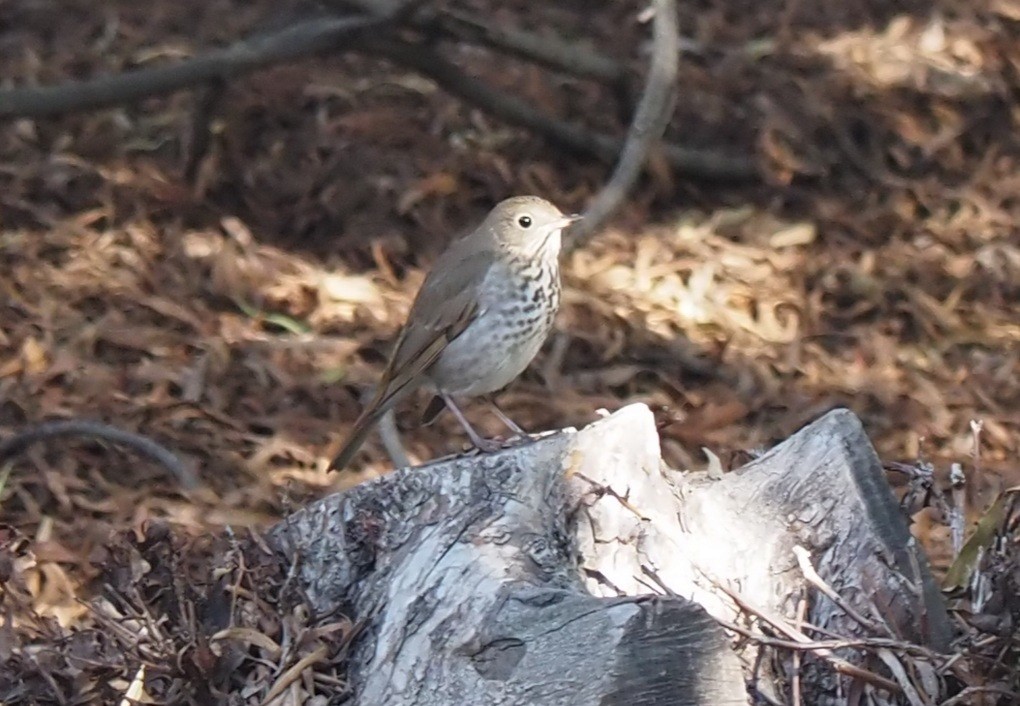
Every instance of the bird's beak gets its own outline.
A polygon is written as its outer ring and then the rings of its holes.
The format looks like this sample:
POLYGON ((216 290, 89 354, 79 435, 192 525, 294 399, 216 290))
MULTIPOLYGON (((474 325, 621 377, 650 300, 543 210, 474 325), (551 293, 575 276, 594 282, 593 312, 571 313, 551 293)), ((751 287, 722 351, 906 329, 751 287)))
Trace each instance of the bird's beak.
POLYGON ((562 229, 582 219, 584 217, 580 214, 570 214, 559 219, 553 223, 553 229, 562 229))

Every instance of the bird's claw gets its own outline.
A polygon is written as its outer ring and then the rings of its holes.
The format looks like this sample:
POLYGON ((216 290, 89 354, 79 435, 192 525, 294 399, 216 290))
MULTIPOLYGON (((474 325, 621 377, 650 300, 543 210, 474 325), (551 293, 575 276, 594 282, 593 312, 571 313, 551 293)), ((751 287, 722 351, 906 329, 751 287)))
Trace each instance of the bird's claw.
POLYGON ((526 433, 521 435, 516 434, 510 437, 505 439, 498 437, 490 439, 486 438, 480 438, 471 442, 477 450, 483 453, 493 453, 504 449, 511 448, 525 444, 535 439, 532 435, 526 433))
POLYGON ((503 442, 499 439, 493 439, 479 438, 474 440, 473 441, 473 445, 480 451, 484 453, 492 453, 501 450, 503 447, 503 442))

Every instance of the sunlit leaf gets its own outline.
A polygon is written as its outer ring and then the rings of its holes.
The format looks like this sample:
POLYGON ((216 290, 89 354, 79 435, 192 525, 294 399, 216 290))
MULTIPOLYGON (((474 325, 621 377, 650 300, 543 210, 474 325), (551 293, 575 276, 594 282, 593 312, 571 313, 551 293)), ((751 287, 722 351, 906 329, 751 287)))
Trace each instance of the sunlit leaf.
POLYGON ((945 576, 943 588, 948 591, 958 589, 966 586, 976 567, 977 561, 982 551, 990 547, 998 534, 1013 495, 1020 493, 1020 486, 1015 486, 1000 493, 978 522, 973 533, 964 545, 945 576))
POLYGON ((249 304, 240 300, 235 300, 235 303, 242 312, 251 318, 263 321, 268 324, 276 326, 292 334, 296 335, 309 334, 312 329, 306 324, 286 315, 272 312, 266 313, 249 304))

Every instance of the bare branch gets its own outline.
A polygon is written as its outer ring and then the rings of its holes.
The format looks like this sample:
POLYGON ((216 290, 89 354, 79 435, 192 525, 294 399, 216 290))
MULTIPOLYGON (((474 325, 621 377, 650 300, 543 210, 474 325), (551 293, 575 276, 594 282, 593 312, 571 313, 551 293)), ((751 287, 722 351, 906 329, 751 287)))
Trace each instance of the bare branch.
POLYGON ((379 435, 387 454, 390 458, 395 469, 410 467, 412 464, 402 443, 393 410, 386 411, 380 420, 378 427, 379 435))
MULTIPOLYGON (((613 59, 573 42, 512 27, 497 27, 487 23, 479 15, 461 10, 427 7, 415 13, 407 13, 405 17, 408 24, 428 34, 489 48, 552 70, 617 86, 627 80, 627 67, 613 59)), ((349 10, 353 9, 378 16, 389 11, 389 0, 323 0, 325 5, 349 10)))
POLYGON ((198 486, 198 482, 192 470, 172 452, 152 439, 98 422, 78 420, 44 422, 20 432, 0 442, 0 463, 4 462, 38 442, 57 437, 76 436, 103 440, 128 447, 163 466, 167 470, 187 489, 192 489, 198 486))
POLYGON ((0 92, 0 118, 36 117, 103 108, 135 101, 151 96, 165 94, 214 80, 223 79, 253 71, 261 67, 328 51, 335 51, 341 41, 350 39, 363 30, 383 24, 389 19, 372 17, 320 18, 294 24, 278 32, 252 37, 220 50, 170 66, 135 70, 111 76, 38 88, 18 88, 0 92))
MULTIPOLYGON (((0 118, 35 117, 107 107, 202 84, 207 85, 271 64, 348 47, 379 55, 426 75, 449 92, 511 124, 530 129, 564 149, 612 163, 623 150, 632 156, 621 160, 619 184, 626 175, 621 169, 635 157, 639 142, 627 150, 627 143, 610 136, 591 132, 549 116, 470 77, 431 48, 401 40, 365 37, 362 30, 415 20, 415 12, 422 0, 378 3, 374 0, 345 0, 365 12, 364 16, 335 18, 323 17, 294 24, 278 32, 253 37, 226 48, 170 66, 132 71, 123 74, 41 88, 21 88, 0 92, 0 118)), ((664 144, 660 147, 666 159, 678 172, 704 179, 733 180, 757 180, 758 169, 753 158, 664 144)), ((628 142, 655 132, 654 112, 663 96, 643 98, 644 115, 635 119, 628 142)), ((513 34, 487 33, 486 37, 502 36, 502 45, 514 44, 513 34)), ((550 49, 545 56, 550 62, 560 49, 550 49)), ((656 0, 671 5, 673 0, 656 0)))
POLYGON ((468 13, 440 10, 430 17, 426 15, 418 24, 446 36, 466 43, 485 46, 553 70, 614 85, 625 82, 627 75, 626 67, 610 58, 588 50, 577 44, 511 27, 495 27, 485 23, 478 17, 468 13))
POLYGON ((226 83, 222 80, 213 80, 197 93, 191 121, 184 168, 184 177, 188 183, 195 184, 202 161, 208 152, 212 137, 211 126, 221 101, 226 91, 226 83))
POLYGON ((646 84, 630 127, 616 167, 608 183, 602 188, 586 211, 584 220, 570 231, 566 247, 575 247, 586 237, 597 231, 622 203, 642 172, 650 150, 654 144, 661 139, 671 118, 675 99, 679 54, 679 33, 675 0, 654 0, 653 47, 646 84))
MULTIPOLYGON (((468 76, 458 67, 433 50, 417 45, 383 39, 375 39, 370 41, 362 40, 357 43, 358 49, 387 58, 394 62, 413 69, 433 80, 446 91, 508 123, 520 126, 536 132, 563 149, 585 156, 592 156, 607 162, 614 162, 623 148, 623 141, 603 134, 590 132, 572 124, 554 119, 516 99, 493 89, 485 82, 468 76)), ((715 151, 684 147, 677 145, 663 145, 662 150, 665 157, 677 171, 704 179, 739 181, 757 179, 759 174, 755 161, 745 156, 721 154, 715 151)))

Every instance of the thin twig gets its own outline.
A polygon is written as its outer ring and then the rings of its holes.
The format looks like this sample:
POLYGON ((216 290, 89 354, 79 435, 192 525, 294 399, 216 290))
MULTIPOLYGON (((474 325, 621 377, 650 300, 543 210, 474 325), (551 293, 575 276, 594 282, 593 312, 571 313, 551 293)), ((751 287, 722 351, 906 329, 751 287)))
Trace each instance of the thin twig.
POLYGON ((917 646, 886 638, 842 638, 827 640, 812 640, 808 638, 804 641, 797 639, 785 639, 768 636, 731 622, 717 618, 716 622, 722 627, 745 637, 754 642, 764 646, 803 652, 820 650, 855 649, 866 649, 874 651, 882 649, 894 649, 916 654, 931 659, 931 653, 917 646))
POLYGON ((201 90, 196 97, 189 135, 190 139, 186 153, 184 171, 185 181, 195 184, 199 168, 208 151, 212 135, 211 126, 226 89, 226 83, 221 79, 213 79, 201 90))
POLYGON ((134 70, 84 81, 75 81, 53 86, 0 90, 0 118, 36 117, 103 108, 132 102, 151 96, 171 93, 186 88, 247 73, 265 66, 338 49, 341 42, 367 29, 385 24, 388 19, 371 16, 336 18, 325 17, 293 24, 278 32, 254 36, 222 49, 169 66, 134 70))
POLYGON ((192 470, 172 452, 152 439, 98 422, 78 420, 44 422, 19 432, 0 442, 0 463, 18 454, 35 443, 56 437, 77 436, 103 440, 128 447, 161 465, 173 475, 185 489, 195 489, 198 485, 198 481, 192 470))
POLYGON ((629 129, 615 169, 610 179, 602 188, 586 210, 584 220, 571 229, 567 241, 567 249, 577 245, 586 237, 596 232, 623 202, 643 170, 652 146, 662 138, 672 115, 675 100, 679 55, 679 32, 675 0, 653 0, 653 47, 646 83, 629 129))
MULTIPOLYGON (((794 650, 792 654, 791 679, 791 684, 792 706, 802 706, 801 679, 801 668, 802 656, 800 650, 794 650)), ((802 586, 794 624, 795 629, 799 631, 803 631, 807 615, 808 605, 808 597, 806 588, 802 586)))
POLYGON ((983 420, 971 420, 970 425, 973 441, 972 454, 974 465, 974 472, 979 478, 982 470, 981 465, 981 435, 984 424, 983 420))
POLYGON ((1016 691, 996 685, 976 685, 967 687, 954 696, 940 703, 939 706, 964 706, 969 703, 975 703, 969 699, 978 694, 994 694, 1009 697, 1015 699, 1017 695, 1016 691))
POLYGON ((966 474, 961 464, 954 462, 950 468, 951 495, 953 503, 949 517, 953 554, 954 559, 959 556, 964 544, 966 525, 966 474))
POLYGON ((328 655, 328 650, 326 646, 321 646, 301 659, 280 675, 266 694, 261 703, 264 705, 269 703, 281 694, 294 682, 299 678, 305 670, 325 660, 328 655))
MULTIPOLYGON (((920 655, 934 662, 937 657, 926 648, 890 638, 840 638, 822 641, 812 640, 805 634, 800 626, 809 626, 799 613, 797 625, 790 625, 786 620, 752 604, 742 596, 702 570, 702 574, 716 587, 730 597, 738 608, 766 623, 789 638, 788 640, 766 636, 720 618, 713 616, 720 626, 737 634, 742 635, 764 646, 788 649, 797 652, 811 651, 828 662, 838 672, 894 693, 900 693, 901 689, 897 683, 838 657, 833 652, 838 649, 859 648, 875 651, 893 649, 908 653, 920 655)), ((649 577, 668 595, 675 595, 649 566, 642 565, 642 572, 649 577)))
POLYGON ((923 706, 930 705, 931 701, 923 700, 917 690, 917 686, 912 682, 899 658, 891 651, 886 649, 876 651, 879 659, 885 664, 901 687, 903 694, 911 706, 923 706))
MULTIPOLYGON (((800 643, 814 642, 801 632, 794 629, 784 618, 776 616, 765 610, 752 604, 748 600, 713 577, 707 576, 715 586, 732 599, 741 609, 765 622, 794 641, 800 643)), ((839 673, 858 679, 895 694, 901 693, 901 687, 895 682, 837 656, 828 648, 820 647, 814 650, 815 654, 824 659, 839 673)))
POLYGON ((803 547, 798 545, 793 547, 793 552, 798 563, 800 569, 806 580, 826 596, 845 613, 863 627, 877 634, 885 633, 894 638, 888 628, 868 618, 857 611, 820 576, 812 565, 809 552, 803 547))
POLYGON ((912 504, 908 499, 909 495, 904 498, 903 505, 905 511, 911 515, 930 505, 947 519, 952 511, 939 483, 935 481, 934 468, 930 463, 918 460, 915 464, 895 462, 885 462, 883 466, 885 470, 901 473, 908 477, 912 493, 916 489, 921 497, 917 497, 912 504))

